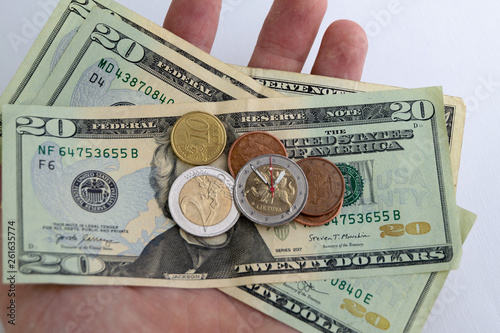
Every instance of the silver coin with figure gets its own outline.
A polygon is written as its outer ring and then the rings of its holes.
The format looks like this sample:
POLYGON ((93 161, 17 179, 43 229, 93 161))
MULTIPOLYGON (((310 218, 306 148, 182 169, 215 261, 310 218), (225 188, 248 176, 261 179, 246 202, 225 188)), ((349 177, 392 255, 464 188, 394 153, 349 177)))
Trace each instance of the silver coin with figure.
POLYGON ((280 155, 270 154, 259 156, 251 160, 242 167, 237 176, 235 182, 235 190, 234 194, 236 205, 241 212, 252 221, 256 223, 268 226, 277 226, 288 222, 294 219, 302 210, 306 204, 308 193, 308 184, 304 173, 300 167, 290 159, 280 155))
POLYGON ((233 194, 234 180, 230 174, 218 168, 207 166, 193 167, 181 174, 174 182, 170 190, 168 201, 169 208, 173 218, 180 228, 193 235, 204 237, 211 237, 219 235, 229 230, 236 222, 240 215, 234 203, 233 194))

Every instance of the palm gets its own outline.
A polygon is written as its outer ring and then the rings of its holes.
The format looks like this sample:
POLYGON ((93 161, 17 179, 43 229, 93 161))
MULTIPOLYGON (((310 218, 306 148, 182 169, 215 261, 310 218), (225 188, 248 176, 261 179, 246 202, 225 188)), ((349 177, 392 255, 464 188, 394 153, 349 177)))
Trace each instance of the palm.
POLYGON ((17 285, 16 303, 20 304, 17 314, 16 327, 21 332, 165 332, 269 332, 285 332, 293 330, 281 323, 228 296, 216 289, 188 289, 113 286, 109 287, 91 286, 28 285, 22 286, 17 285))
MULTIPOLYGON (((15 328, 22 332, 34 331, 42 332, 211 332, 294 331, 290 327, 261 313, 216 289, 184 289, 140 287, 76 286, 42 285, 16 285, 16 296, 17 309, 16 326, 4 325, 7 329, 15 328)), ((264 25, 249 66, 300 72, 310 50, 326 8, 327 0, 316 1, 304 0, 276 0, 264 25)), ((360 27, 350 21, 337 21, 330 26, 326 32, 312 71, 314 74, 338 77, 355 80, 360 79, 367 47, 366 36, 360 27)), ((208 52, 211 48, 217 28, 221 0, 173 0, 164 24, 166 28, 208 52)), ((2 285, 2 304, 6 304, 9 285, 2 285)))

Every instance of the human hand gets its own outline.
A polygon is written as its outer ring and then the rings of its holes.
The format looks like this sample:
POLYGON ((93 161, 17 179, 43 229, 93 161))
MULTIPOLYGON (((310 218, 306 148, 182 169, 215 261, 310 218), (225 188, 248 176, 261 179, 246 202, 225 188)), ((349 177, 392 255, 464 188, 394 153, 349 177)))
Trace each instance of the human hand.
MULTIPOLYGON (((1 316, 7 331, 32 332, 250 332, 290 332, 295 330, 248 306, 216 289, 183 289, 150 287, 31 285, 16 285, 16 301, 17 305, 16 326, 6 324, 6 315, 1 316)), ((311 48, 326 10, 327 0, 275 0, 264 24, 255 49, 248 66, 300 72, 311 48)), ((367 49, 366 35, 358 25, 349 21, 336 21, 326 31, 311 73, 354 80, 360 80, 367 49)), ((222 0, 173 0, 165 20, 164 27, 209 53, 216 34, 222 0)), ((6 305, 9 285, 1 285, 1 304, 6 305)))

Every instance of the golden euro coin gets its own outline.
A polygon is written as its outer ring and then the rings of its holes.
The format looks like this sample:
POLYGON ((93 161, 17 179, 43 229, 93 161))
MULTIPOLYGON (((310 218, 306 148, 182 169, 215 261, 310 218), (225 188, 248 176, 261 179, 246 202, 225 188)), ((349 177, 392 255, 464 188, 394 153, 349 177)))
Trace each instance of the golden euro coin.
POLYGON ((223 152, 226 144, 226 131, 221 121, 217 117, 205 112, 195 111, 186 114, 177 120, 173 128, 171 135, 171 142, 173 150, 179 159, 189 164, 196 165, 204 165, 209 164, 216 160, 223 152))

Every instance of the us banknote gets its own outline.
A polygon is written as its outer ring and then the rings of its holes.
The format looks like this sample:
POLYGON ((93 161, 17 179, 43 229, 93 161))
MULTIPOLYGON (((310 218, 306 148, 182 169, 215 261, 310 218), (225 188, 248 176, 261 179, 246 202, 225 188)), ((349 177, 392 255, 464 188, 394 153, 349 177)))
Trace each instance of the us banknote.
MULTIPOLYGON (((421 332, 449 273, 447 270, 442 272, 424 273, 408 275, 395 275, 354 279, 348 278, 337 278, 320 281, 303 281, 279 284, 267 284, 251 285, 220 289, 228 294, 281 321, 303 332, 413 332, 421 332)), ((462 242, 466 238, 476 219, 476 215, 459 207, 462 242)))
MULTIPOLYGON (((272 70, 245 67, 232 65, 235 68, 250 76, 265 86, 271 88, 284 95, 289 96, 311 96, 336 95, 360 92, 383 91, 388 90, 403 89, 397 87, 342 79, 322 76, 272 70)), ((446 127, 449 140, 453 176, 456 188, 457 184, 465 120, 466 108, 465 104, 461 98, 457 97, 444 95, 445 113, 446 127)))
MULTIPOLYGON (((208 72, 217 77, 226 81, 227 85, 239 87, 243 92, 234 93, 235 98, 251 96, 257 97, 270 96, 276 96, 273 92, 258 85, 246 76, 226 65, 178 37, 137 14, 113 1, 107 0, 61 0, 39 35, 13 78, 0 98, 0 105, 7 104, 20 104, 27 105, 31 104, 50 75, 54 70, 66 49, 93 8, 99 8, 119 18, 123 23, 140 31, 164 46, 161 50, 152 50, 158 52, 168 49, 165 54, 176 54, 175 59, 182 58, 183 67, 177 70, 191 78, 204 76, 208 72)), ((109 78, 107 70, 118 63, 129 65, 128 61, 117 53, 111 52, 104 71, 98 72, 109 78)), ((117 94, 109 90, 119 83, 106 82, 106 88, 95 91, 99 97, 103 95, 102 90, 108 89, 107 93, 117 94)), ((174 97, 170 93, 171 87, 162 93, 170 95, 167 101, 174 97)), ((131 87, 121 85, 118 89, 138 90, 131 87)), ((130 40, 121 41, 121 48, 127 43, 133 44, 130 40)), ((105 79, 101 76, 96 82, 98 86, 105 79)), ((140 43, 136 43, 135 56, 140 48, 140 43)), ((118 68, 114 68, 113 76, 118 82, 116 75, 118 68)), ((105 37, 100 37, 92 43, 97 43, 105 37)), ((142 96, 138 95, 149 103, 153 102, 142 96)), ((179 74, 178 82, 182 80, 183 76, 179 74)), ((222 90, 230 95, 231 90, 222 90)), ((140 74, 131 71, 130 75, 140 74)), ((102 59, 95 59, 94 63, 98 62, 102 59)), ((92 72, 87 79, 92 79, 92 72)), ((147 86, 141 89, 144 93, 147 86)), ((92 85, 87 80, 87 86, 92 85)), ((148 79, 153 75, 147 74, 148 79)), ((137 88, 141 85, 137 81, 137 88)), ((156 88, 150 93, 154 94, 156 88)), ((162 62, 166 65, 170 62, 162 62)), ((122 78, 126 77, 126 71, 122 78)), ((149 85, 154 83, 147 81, 149 85)), ((78 55, 74 53, 73 58, 78 55)))
MULTIPOLYGON (((461 247, 441 92, 440 88, 430 88, 315 98, 254 99, 217 103, 173 104, 175 105, 85 109, 5 106, 6 142, 3 157, 13 167, 4 169, 4 236, 8 236, 10 224, 19 227, 17 250, 19 281, 87 284, 116 283, 186 287, 220 287, 254 283, 263 283, 438 271, 456 268, 461 254, 461 247), (339 216, 327 226, 312 228, 292 223, 275 228, 258 227, 242 217, 233 230, 211 243, 185 235, 171 220, 163 198, 175 176, 189 167, 176 159, 170 147, 169 130, 178 117, 194 109, 216 114, 227 125, 228 145, 240 133, 258 129, 270 131, 283 141, 292 159, 320 155, 346 167, 348 177, 345 204, 339 216), (78 190, 82 184, 93 189, 91 193, 99 205, 78 190)), ((228 166, 222 156, 216 164, 222 167, 228 166)), ((10 262, 6 262, 3 270, 8 271, 10 262)))
MULTIPOLYGON (((353 289, 356 285, 367 286, 379 293, 386 302, 399 306, 387 311, 390 315, 386 321, 393 332, 420 332, 443 285, 449 273, 444 271, 427 274, 417 274, 410 276, 385 276, 360 279, 351 279, 324 281, 302 281, 297 284, 254 285, 239 287, 225 288, 221 290, 275 318, 303 331, 309 331, 315 328, 319 331, 343 331, 334 323, 346 323, 345 316, 353 316, 344 310, 338 304, 342 299, 333 297, 331 292, 314 292, 323 289, 331 290, 330 284, 338 285, 337 293, 343 291, 350 295, 354 294, 354 301, 360 300, 363 289, 353 289), (314 309, 311 315, 307 309, 314 309), (402 286, 398 281, 405 281, 402 286), (419 290, 416 286, 423 286, 419 290)), ((279 71, 233 66, 262 83, 288 96, 314 96, 331 95, 370 91, 379 91, 395 89, 394 87, 346 80, 335 78, 279 71)), ((460 98, 444 96, 445 106, 445 115, 455 188, 456 190, 465 116, 465 105, 460 98)), ((462 236, 464 240, 475 219, 475 215, 460 208, 462 236)), ((374 330, 369 321, 353 321, 347 330, 363 332, 374 330)), ((360 306, 368 306, 371 301, 365 300, 360 306)), ((387 303, 376 308, 390 309, 387 303)), ((356 316, 364 317, 358 311, 356 316)))
MULTIPOLYGON (((183 102, 206 101, 210 102, 232 100, 240 98, 266 97, 253 90, 247 91, 239 86, 230 83, 230 78, 222 77, 194 63, 183 54, 164 45, 159 41, 138 30, 106 11, 94 7, 79 29, 48 79, 32 103, 38 105, 89 106, 111 106, 149 104, 159 104, 163 105, 183 102)), ((279 94, 269 89, 271 96, 279 94)), ((260 85, 259 90, 268 89, 260 85)))

